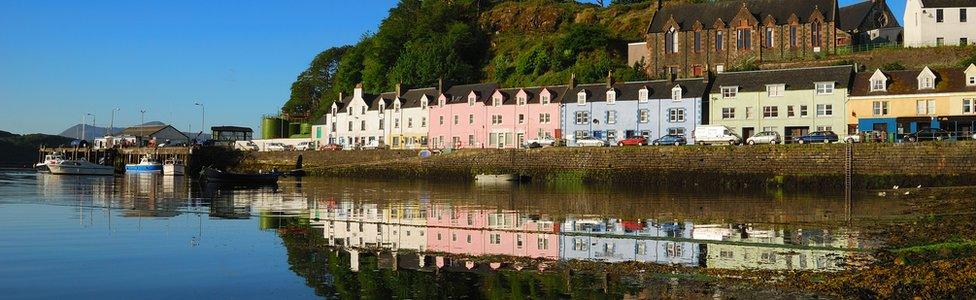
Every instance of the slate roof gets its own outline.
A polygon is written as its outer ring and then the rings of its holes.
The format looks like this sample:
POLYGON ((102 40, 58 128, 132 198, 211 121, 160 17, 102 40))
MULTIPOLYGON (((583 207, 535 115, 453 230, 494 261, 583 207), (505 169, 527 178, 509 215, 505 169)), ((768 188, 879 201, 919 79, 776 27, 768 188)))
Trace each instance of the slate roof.
MULTIPOLYGON (((671 99, 671 89, 676 85, 681 85, 683 95, 689 95, 695 97, 703 97, 707 91, 708 83, 702 78, 689 78, 677 80, 670 82, 666 80, 640 81, 617 83, 613 84, 613 89, 617 91, 616 101, 635 101, 639 100, 639 91, 646 87, 648 90, 648 99, 671 99)), ((580 85, 572 92, 572 96, 564 98, 562 103, 575 103, 578 99, 574 96, 580 91, 585 91, 588 93, 587 102, 605 102, 607 89, 606 83, 600 83, 598 84, 588 84, 580 85)))
POLYGON ((972 7, 976 6, 976 0, 921 0, 923 7, 930 8, 937 8, 960 7, 972 7))
POLYGON ((914 70, 882 71, 888 77, 887 86, 887 91, 882 91, 870 92, 870 79, 873 75, 875 71, 867 72, 863 72, 856 74, 850 96, 900 95, 921 94, 934 93, 969 92, 976 92, 976 87, 966 85, 965 68, 947 68, 939 69, 929 68, 936 75, 935 86, 935 90, 931 89, 919 90, 917 79, 922 70, 914 70))
MULTIPOLYGON (((846 6, 840 8, 839 13, 839 17, 840 19, 838 23, 839 28, 845 31, 851 31, 862 28, 861 27, 870 16, 868 15, 872 10, 875 4, 870 0, 846 6)), ((881 28, 891 28, 900 27, 900 26, 896 18, 892 15, 887 24, 881 28)), ((890 13, 890 9, 885 5, 884 9, 890 13)), ((877 28, 869 28, 873 30, 877 28)), ((873 24, 875 22, 869 22, 873 24)))
POLYGON ((429 102, 428 104, 435 103, 438 96, 437 88, 433 87, 426 88, 411 89, 403 93, 400 98, 401 104, 401 108, 409 108, 420 107, 422 98, 425 95, 427 95, 429 102))
POLYGON ((655 13, 648 28, 648 33, 657 33, 664 32, 668 29, 663 27, 672 16, 682 30, 690 30, 697 20, 706 28, 712 28, 716 21, 721 19, 726 25, 733 20, 741 7, 745 5, 754 17, 761 22, 768 16, 772 16, 778 25, 787 24, 791 15, 795 14, 800 23, 809 23, 809 19, 815 10, 819 9, 826 22, 831 22, 835 20, 836 10, 836 0, 740 0, 736 1, 728 1, 697 3, 687 3, 666 5, 655 13))
POLYGON ((475 91, 478 95, 476 102, 485 102, 495 90, 499 88, 499 85, 495 83, 478 83, 476 84, 454 85, 447 89, 444 93, 447 98, 447 103, 458 103, 467 101, 467 96, 471 91, 475 91))
POLYGON ((740 92, 749 92, 766 91, 766 84, 785 84, 785 90, 810 90, 815 88, 814 83, 819 82, 834 82, 836 88, 849 88, 853 75, 853 66, 839 66, 770 70, 735 72, 725 72, 717 75, 711 89, 711 93, 720 93, 722 86, 738 86, 740 92))
POLYGON ((129 135, 139 137, 144 137, 149 136, 167 127, 170 127, 170 125, 145 125, 141 126, 135 126, 126 128, 119 133, 119 135, 129 135))
POLYGON ((370 97, 371 101, 367 100, 366 102, 368 106, 368 110, 378 110, 381 100, 385 103, 387 107, 392 107, 392 104, 396 98, 396 92, 385 92, 372 97, 370 97))

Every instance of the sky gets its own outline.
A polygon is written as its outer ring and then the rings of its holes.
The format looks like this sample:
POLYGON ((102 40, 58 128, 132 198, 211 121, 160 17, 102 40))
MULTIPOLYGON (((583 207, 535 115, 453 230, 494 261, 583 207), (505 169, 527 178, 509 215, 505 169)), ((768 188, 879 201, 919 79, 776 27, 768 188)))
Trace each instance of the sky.
MULTIPOLYGON (((205 111, 205 128, 218 125, 248 126, 258 132, 262 114, 275 114, 288 97, 290 85, 316 54, 328 48, 357 42, 364 34, 376 31, 380 22, 395 4, 396 0, 298 0, 282 1, 224 0, 202 1, 98 1, 0 0, 0 130, 21 134, 30 133, 55 134, 86 119, 91 125, 93 113, 96 126, 108 126, 115 107, 114 126, 120 127, 138 124, 145 109, 144 121, 162 121, 185 131, 198 132, 201 126, 201 109, 194 102, 202 103, 205 111)), ((905 2, 892 0, 889 4, 900 21, 905 2)), ((841 0, 842 5, 858 2, 853 0, 841 0)))

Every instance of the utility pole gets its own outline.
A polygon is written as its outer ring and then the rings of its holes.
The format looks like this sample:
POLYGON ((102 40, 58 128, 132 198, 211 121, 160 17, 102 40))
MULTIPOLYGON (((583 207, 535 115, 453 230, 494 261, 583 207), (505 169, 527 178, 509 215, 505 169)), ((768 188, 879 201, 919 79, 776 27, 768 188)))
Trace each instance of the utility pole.
POLYGON ((139 126, 143 126, 145 124, 144 119, 144 114, 149 110, 142 109, 144 110, 140 110, 141 117, 140 118, 140 122, 139 126))
POLYGON ((112 132, 114 129, 114 117, 116 112, 120 110, 119 108, 114 108, 112 111, 111 116, 110 127, 109 125, 108 131, 106 135, 108 136, 112 136, 112 132))
POLYGON ((94 115, 90 113, 85 113, 87 114, 83 115, 82 124, 82 130, 81 139, 82 141, 86 140, 86 126, 87 116, 92 116, 92 126, 94 126, 94 115))
POLYGON ((201 124, 200 128, 201 130, 201 134, 205 129, 205 108, 203 103, 197 102, 193 103, 197 106, 199 106, 201 109, 201 124))

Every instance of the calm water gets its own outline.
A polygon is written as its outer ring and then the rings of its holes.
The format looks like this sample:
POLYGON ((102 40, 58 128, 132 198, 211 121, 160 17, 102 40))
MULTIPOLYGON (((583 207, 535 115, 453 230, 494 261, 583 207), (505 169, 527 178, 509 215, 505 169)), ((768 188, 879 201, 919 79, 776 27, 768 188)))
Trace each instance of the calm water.
POLYGON ((862 195, 850 205, 836 192, 809 194, 753 193, 721 194, 698 191, 646 191, 638 189, 532 185, 362 181, 315 179, 284 181, 276 188, 226 189, 155 176, 95 177, 58 176, 15 170, 0 170, 0 294, 5 298, 265 298, 276 297, 299 298, 344 297, 390 298, 468 297, 472 298, 517 297, 709 297, 735 294, 691 279, 623 272, 636 262, 693 268, 837 271, 869 261, 865 251, 881 245, 850 225, 852 220, 889 218, 904 210, 903 203, 862 195))

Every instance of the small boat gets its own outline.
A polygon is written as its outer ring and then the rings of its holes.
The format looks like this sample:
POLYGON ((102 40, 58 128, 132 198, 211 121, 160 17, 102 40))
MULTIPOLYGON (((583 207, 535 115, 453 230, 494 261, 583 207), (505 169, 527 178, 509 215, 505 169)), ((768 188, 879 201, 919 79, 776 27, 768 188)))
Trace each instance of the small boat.
POLYGON ((205 167, 201 172, 201 179, 205 180, 209 183, 238 184, 245 185, 272 185, 277 183, 278 179, 282 174, 278 172, 249 174, 243 173, 237 173, 221 171, 213 168, 205 167))
POLYGON ((64 156, 60 153, 55 152, 51 154, 45 155, 44 160, 34 165, 35 170, 39 172, 50 172, 49 165, 54 164, 58 164, 64 161, 64 156))
POLYGON ((84 159, 79 159, 77 160, 64 160, 54 164, 49 164, 48 167, 52 174, 63 175, 114 175, 115 168, 111 166, 108 166, 92 163, 84 159))
POLYGON ((139 163, 135 164, 125 164, 125 173, 160 173, 164 170, 161 163, 151 160, 147 154, 141 158, 139 163))
POLYGON ((163 165, 163 172, 164 176, 181 176, 185 175, 185 166, 180 160, 176 159, 167 159, 163 165))

